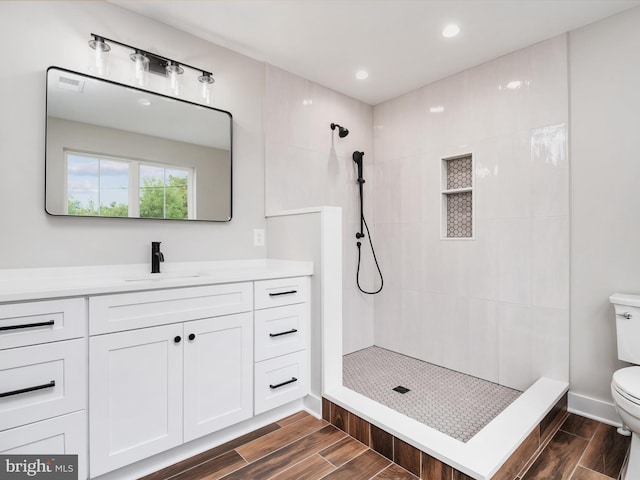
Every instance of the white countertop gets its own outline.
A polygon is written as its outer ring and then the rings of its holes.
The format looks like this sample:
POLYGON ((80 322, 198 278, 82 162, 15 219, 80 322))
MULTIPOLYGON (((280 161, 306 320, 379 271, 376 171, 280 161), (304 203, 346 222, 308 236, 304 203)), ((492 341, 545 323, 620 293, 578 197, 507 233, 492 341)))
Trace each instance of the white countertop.
POLYGON ((64 297, 94 295, 112 293, 226 283, 312 275, 314 270, 312 262, 265 259, 245 260, 172 263, 162 263, 160 274, 150 274, 150 264, 105 265, 74 267, 11 269, 0 270, 0 302, 9 302, 64 297))

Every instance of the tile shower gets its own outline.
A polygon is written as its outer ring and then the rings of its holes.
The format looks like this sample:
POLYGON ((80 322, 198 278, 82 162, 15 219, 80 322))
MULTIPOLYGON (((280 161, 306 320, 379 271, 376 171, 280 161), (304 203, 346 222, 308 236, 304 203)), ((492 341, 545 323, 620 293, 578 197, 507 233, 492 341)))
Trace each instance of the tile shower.
POLYGON ((384 291, 375 298, 374 345, 522 391, 542 376, 568 381, 569 356, 569 250, 567 124, 568 117, 566 36, 562 35, 499 58, 374 107, 374 165, 375 191, 394 192, 375 202, 375 238, 387 284, 384 291), (458 200, 453 208, 443 192, 472 185, 472 198, 463 209, 473 207, 473 227, 461 228, 458 200), (472 152, 473 181, 456 182, 457 174, 446 176, 447 167, 457 172, 472 152))
POLYGON ((567 126, 568 116, 567 70, 567 39, 564 34, 491 61, 383 103, 372 108, 276 68, 266 65, 265 120, 266 203, 268 212, 332 204, 343 208, 343 354, 350 354, 373 345, 514 389, 525 390, 542 376, 568 381, 569 307, 569 251, 567 126), (356 291, 354 234, 358 222, 355 177, 350 156, 353 150, 365 150, 365 207, 385 280, 385 290, 373 299, 356 291), (459 202, 442 202, 452 188, 443 183, 443 161, 470 157, 473 179, 459 202), (450 236, 447 232, 447 207, 452 203, 470 220, 450 236), (349 138, 331 137, 330 122, 338 122, 350 128, 349 138))

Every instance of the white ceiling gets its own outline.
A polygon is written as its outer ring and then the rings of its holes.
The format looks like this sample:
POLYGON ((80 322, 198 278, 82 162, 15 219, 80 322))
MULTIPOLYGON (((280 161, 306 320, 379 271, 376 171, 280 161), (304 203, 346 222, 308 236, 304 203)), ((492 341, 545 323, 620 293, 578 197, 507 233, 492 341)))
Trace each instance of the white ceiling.
POLYGON ((47 71, 47 116, 115 129, 219 149, 230 150, 230 118, 228 114, 216 110, 130 87, 52 67, 47 71), (74 89, 69 87, 70 82, 77 82, 80 88, 74 89))
MULTIPOLYGON (((497 57, 551 37, 580 27, 640 4, 640 0, 135 0, 112 0, 116 4, 207 40, 276 66, 352 97, 373 105, 497 57), (441 36, 442 27, 450 23, 457 23, 461 29, 461 34, 451 40, 441 36), (354 73, 364 68, 370 73, 367 80, 357 80, 354 73)), ((215 77, 216 66, 211 66, 215 77)))

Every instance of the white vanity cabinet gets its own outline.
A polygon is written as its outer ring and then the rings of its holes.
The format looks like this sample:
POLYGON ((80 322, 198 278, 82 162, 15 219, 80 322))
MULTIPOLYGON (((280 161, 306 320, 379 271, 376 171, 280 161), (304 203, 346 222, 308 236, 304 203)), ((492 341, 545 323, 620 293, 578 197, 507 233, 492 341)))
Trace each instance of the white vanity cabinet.
POLYGON ((91 322, 89 348, 90 380, 89 384, 90 426, 90 468, 92 478, 252 417, 253 383, 253 285, 244 283, 172 289, 90 297, 89 302, 91 322), (113 333, 92 334, 106 331, 113 333))
POLYGON ((86 328, 86 301, 83 297, 71 299, 0 304, 0 454, 78 454, 79 479, 86 478, 87 465, 86 410, 87 365, 86 328))
POLYGON ((305 396, 309 391, 309 324, 310 320, 309 301, 309 277, 295 277, 289 278, 259 281, 255 282, 255 366, 254 411, 258 414, 305 396))
POLYGON ((301 399, 308 393, 309 277, 314 271, 310 262, 260 259, 250 260, 174 264, 176 274, 146 276, 137 266, 64 267, 52 269, 0 270, 0 453, 27 455, 78 454, 79 480, 137 478, 186 456, 191 456, 298 410, 302 405, 301 399))

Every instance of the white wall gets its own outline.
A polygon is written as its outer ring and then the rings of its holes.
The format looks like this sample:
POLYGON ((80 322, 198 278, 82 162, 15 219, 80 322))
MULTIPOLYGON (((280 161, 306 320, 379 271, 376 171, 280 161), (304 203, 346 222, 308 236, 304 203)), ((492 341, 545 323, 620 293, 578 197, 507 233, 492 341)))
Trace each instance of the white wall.
MULTIPOLYGON (((265 183, 267 216, 281 211, 320 206, 338 206, 343 208, 343 302, 344 354, 373 345, 373 298, 358 291, 355 283, 357 260, 355 233, 359 228, 359 200, 355 169, 352 154, 354 150, 364 151, 365 210, 369 223, 373 225, 373 197, 375 188, 371 168, 373 157, 372 134, 372 107, 270 65, 266 65, 265 80, 265 160, 266 176, 265 183), (338 138, 338 130, 331 131, 330 123, 337 123, 349 129, 349 136, 338 138)), ((375 289, 370 251, 365 244, 363 256, 362 286, 369 290, 375 289)))
MULTIPOLYGON (((3 65, 0 69, 0 91, 2 95, 0 114, 0 216, 2 227, 0 238, 0 268, 11 268, 148 262, 150 241, 162 241, 167 262, 265 257, 266 247, 252 247, 253 228, 264 228, 264 173, 262 115, 263 64, 241 55, 135 14, 109 3, 88 1, 52 2, 15 2, 0 2, 0 29, 3 45, 3 65), (90 33, 95 33, 212 71, 216 79, 213 106, 232 112, 234 118, 233 183, 233 220, 229 223, 175 222, 148 220, 69 218, 46 216, 44 209, 44 183, 45 69, 53 64, 88 74, 90 33)), ((114 46, 111 53, 111 80, 128 83, 129 51, 114 46)), ((196 74, 186 70, 184 82, 186 100, 197 101, 196 74)))
POLYGON ((640 293, 640 146, 639 123, 640 101, 640 9, 636 8, 572 32, 570 36, 570 93, 571 115, 570 119, 571 181, 571 391, 576 394, 611 403, 610 385, 612 373, 622 365, 617 359, 614 311, 607 299, 615 292, 640 293))
POLYGON ((519 389, 525 389, 542 375, 568 381, 569 309, 569 169, 567 151, 568 94, 566 36, 559 36, 481 65, 374 107, 374 160, 376 234, 380 248, 378 253, 385 275, 385 290, 375 300, 375 344, 392 350, 519 389), (474 240, 441 240, 441 159, 472 152, 474 161, 474 240))

